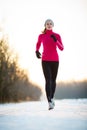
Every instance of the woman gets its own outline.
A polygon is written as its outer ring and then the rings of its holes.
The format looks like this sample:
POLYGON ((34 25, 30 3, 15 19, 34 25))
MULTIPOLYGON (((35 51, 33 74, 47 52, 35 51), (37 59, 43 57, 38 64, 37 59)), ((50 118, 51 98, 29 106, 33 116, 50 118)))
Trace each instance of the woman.
POLYGON ((45 22, 44 27, 45 25, 45 28, 43 32, 38 36, 38 40, 36 44, 36 54, 37 58, 41 58, 42 60, 42 66, 43 72, 45 79, 45 87, 47 99, 48 100, 49 110, 54 108, 55 104, 53 99, 54 97, 56 86, 56 79, 58 71, 59 63, 59 56, 57 51, 57 47, 62 51, 64 48, 60 35, 54 32, 53 32, 52 28, 53 29, 54 24, 52 20, 51 19, 47 19, 45 22), (41 54, 39 51, 41 44, 42 42, 43 48, 42 57, 41 54))

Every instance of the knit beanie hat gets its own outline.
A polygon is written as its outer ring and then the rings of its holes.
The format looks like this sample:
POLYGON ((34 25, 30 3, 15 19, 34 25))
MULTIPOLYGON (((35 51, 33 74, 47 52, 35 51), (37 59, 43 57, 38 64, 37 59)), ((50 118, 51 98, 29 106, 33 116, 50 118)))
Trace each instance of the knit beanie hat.
POLYGON ((47 19, 44 24, 45 27, 47 22, 51 22, 54 27, 54 23, 51 19, 47 19))

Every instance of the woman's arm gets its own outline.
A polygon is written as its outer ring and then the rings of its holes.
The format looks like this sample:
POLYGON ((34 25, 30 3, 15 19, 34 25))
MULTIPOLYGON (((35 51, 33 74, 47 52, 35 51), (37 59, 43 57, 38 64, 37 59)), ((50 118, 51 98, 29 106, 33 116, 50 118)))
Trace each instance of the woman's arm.
POLYGON ((41 39, 39 34, 38 39, 38 40, 36 44, 36 52, 35 50, 36 56, 37 58, 41 58, 41 53, 39 51, 41 44, 41 39))
POLYGON ((60 35, 57 35, 57 39, 56 44, 61 51, 64 50, 64 46, 61 39, 60 35))
POLYGON ((64 48, 61 38, 59 34, 53 34, 52 33, 51 38, 53 38, 54 41, 60 50, 63 50, 64 48))
POLYGON ((38 38, 36 45, 36 51, 39 51, 41 44, 41 35, 39 35, 38 38))

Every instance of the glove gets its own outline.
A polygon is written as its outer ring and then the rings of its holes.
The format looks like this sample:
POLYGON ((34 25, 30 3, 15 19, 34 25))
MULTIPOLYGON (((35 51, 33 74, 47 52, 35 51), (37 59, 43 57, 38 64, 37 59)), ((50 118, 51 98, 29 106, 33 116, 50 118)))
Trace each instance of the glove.
POLYGON ((37 58, 41 58, 41 55, 39 51, 36 51, 36 56, 37 58))
POLYGON ((54 42, 58 41, 57 40, 56 38, 52 33, 51 38, 53 38, 54 42))

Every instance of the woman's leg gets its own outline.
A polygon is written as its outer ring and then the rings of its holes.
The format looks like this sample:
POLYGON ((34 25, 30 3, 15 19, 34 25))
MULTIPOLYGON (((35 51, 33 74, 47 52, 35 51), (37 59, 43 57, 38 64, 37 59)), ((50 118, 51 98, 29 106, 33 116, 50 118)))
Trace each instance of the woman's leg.
POLYGON ((42 66, 43 72, 45 79, 45 86, 46 94, 48 102, 51 102, 52 89, 51 88, 51 73, 50 66, 49 62, 46 61, 42 61, 42 66))
POLYGON ((51 87, 52 91, 51 96, 51 100, 54 96, 56 87, 56 79, 58 71, 59 63, 60 62, 51 62, 51 87))

